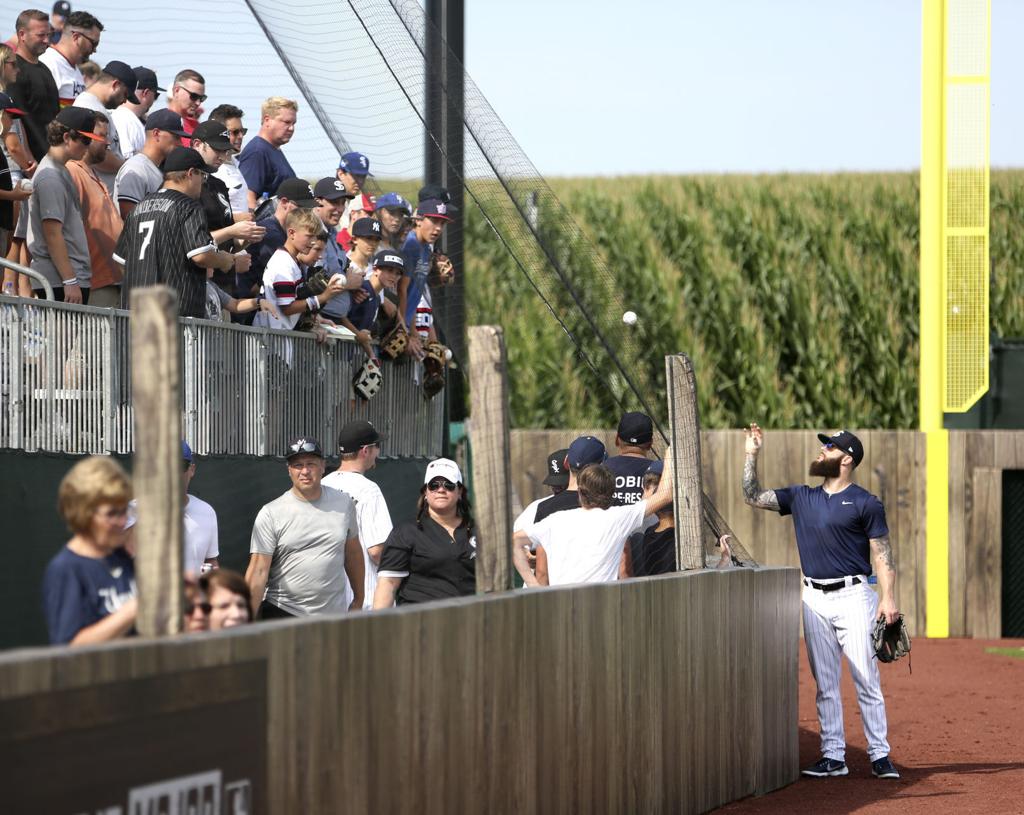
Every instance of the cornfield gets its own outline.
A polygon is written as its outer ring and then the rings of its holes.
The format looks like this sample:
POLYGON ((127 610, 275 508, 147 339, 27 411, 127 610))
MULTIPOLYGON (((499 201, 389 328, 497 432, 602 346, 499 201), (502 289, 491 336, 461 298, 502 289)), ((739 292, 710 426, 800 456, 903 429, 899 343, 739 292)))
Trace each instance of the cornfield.
MULTIPOLYGON (((915 173, 878 175, 671 177, 555 181, 554 190, 611 265, 612 280, 588 279, 592 267, 582 257, 573 276, 591 308, 605 311, 605 326, 619 321, 623 303, 640 316, 631 336, 645 351, 636 361, 635 379, 655 391, 664 385, 664 354, 687 351, 697 367, 702 424, 710 428, 737 427, 755 419, 767 427, 849 426, 879 428, 913 428, 917 420, 918 300, 918 182, 915 173)), ((466 212, 467 322, 502 324, 509 352, 512 423, 518 427, 608 426, 616 421, 617 407, 607 394, 616 383, 603 383, 581 364, 568 340, 483 220, 470 208, 466 212)), ((992 173, 992 331, 1002 337, 1024 336, 1024 172, 1004 171, 992 173)), ((540 228, 557 244, 557 224, 544 224, 542 212, 540 228)), ((567 256, 579 247, 565 246, 567 256)))

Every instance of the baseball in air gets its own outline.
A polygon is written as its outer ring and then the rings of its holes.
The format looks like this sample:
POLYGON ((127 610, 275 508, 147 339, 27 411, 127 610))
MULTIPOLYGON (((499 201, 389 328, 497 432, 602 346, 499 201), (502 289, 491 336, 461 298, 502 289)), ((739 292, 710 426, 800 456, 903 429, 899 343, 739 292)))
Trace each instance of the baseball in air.
POLYGON ((629 326, 634 326, 637 322, 637 314, 633 311, 630 310, 625 312, 622 317, 623 323, 629 326))
POLYGON ((453 354, 451 349, 450 348, 446 348, 444 354, 446 361, 450 361, 452 358, 453 354))

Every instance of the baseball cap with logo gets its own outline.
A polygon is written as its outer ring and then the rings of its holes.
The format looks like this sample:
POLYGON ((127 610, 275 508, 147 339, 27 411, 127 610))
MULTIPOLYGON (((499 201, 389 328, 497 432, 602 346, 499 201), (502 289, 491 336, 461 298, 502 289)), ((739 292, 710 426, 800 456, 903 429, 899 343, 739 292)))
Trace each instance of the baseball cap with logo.
POLYGON ((214 173, 215 169, 206 164, 201 155, 195 149, 183 147, 176 147, 168 154, 160 168, 163 173, 178 172, 194 169, 209 173, 214 173))
POLYGON ((137 66, 133 68, 137 81, 137 85, 136 90, 152 90, 158 92, 166 92, 165 88, 159 87, 157 75, 152 69, 142 66, 137 66))
POLYGON ((295 203, 300 207, 310 209, 316 206, 313 191, 308 182, 300 178, 295 177, 284 180, 278 187, 276 193, 276 198, 284 198, 295 203))
POLYGON ((383 438, 371 422, 364 420, 355 420, 345 425, 339 433, 338 444, 339 452, 343 454, 356 452, 364 447, 376 444, 383 438))
POLYGON ((653 424, 651 418, 642 412, 627 412, 621 417, 617 433, 620 439, 628 444, 641 445, 651 442, 653 438, 653 424))
POLYGON ((825 445, 831 444, 852 456, 855 468, 863 461, 864 454, 864 449, 862 444, 858 438, 852 433, 846 430, 840 430, 830 436, 822 433, 817 434, 817 438, 825 445))
POLYGON ((445 220, 451 220, 451 216, 449 212, 449 205, 442 201, 435 199, 420 202, 417 208, 416 215, 419 217, 433 217, 445 220))
POLYGON ((587 465, 603 463, 607 458, 607 454, 605 446, 600 440, 593 436, 581 436, 572 442, 568 450, 567 458, 571 470, 576 471, 587 465))
POLYGON ((356 196, 349 192, 341 181, 334 177, 326 177, 319 180, 314 187, 314 195, 316 198, 334 201, 347 198, 350 199, 356 196))
POLYGON ((354 176, 372 176, 369 170, 369 160, 363 153, 352 151, 341 156, 338 169, 342 170, 354 176))
POLYGON ((430 462, 427 466, 424 478, 423 483, 427 484, 436 477, 442 477, 454 483, 459 484, 463 483, 462 473, 456 462, 450 459, 441 458, 430 462))
POLYGON ((321 445, 318 440, 310 436, 300 436, 289 439, 286 449, 286 459, 289 460, 296 456, 304 454, 311 454, 322 458, 324 457, 321 445))
POLYGON ((224 124, 215 120, 207 120, 198 125, 192 134, 192 139, 203 142, 211 148, 218 151, 232 150, 232 145, 228 131, 224 124))
POLYGON ((189 136, 183 128, 180 115, 168 109, 164 108, 150 113, 147 117, 145 125, 145 130, 160 130, 184 138, 189 136))
POLYGON ((374 256, 372 264, 375 268, 380 267, 392 267, 404 272, 405 266, 403 257, 397 252, 391 249, 387 249, 379 252, 374 256))
POLYGON ((401 209, 408 215, 412 215, 412 207, 406 199, 396 192, 389 192, 378 197, 375 203, 377 209, 387 208, 388 209, 401 209))
POLYGON ((139 101, 135 94, 138 80, 134 71, 128 64, 118 60, 114 60, 107 63, 103 68, 103 73, 113 77, 123 84, 127 90, 127 101, 133 104, 138 104, 139 101))
POLYGON ((70 106, 60 110, 56 117, 56 121, 68 128, 89 139, 96 141, 105 141, 93 133, 97 114, 89 108, 70 106))
POLYGON ((565 464, 565 460, 569 452, 569 449, 560 449, 550 454, 547 458, 547 463, 548 473, 546 477, 543 481, 544 485, 559 487, 567 487, 569 480, 569 474, 565 464))
POLYGON ((0 92, 0 109, 12 116, 17 117, 25 115, 24 111, 15 107, 13 100, 7 93, 0 92))
POLYGON ((372 218, 361 218, 352 224, 351 233, 352 237, 375 238, 381 238, 381 226, 380 222, 372 218))
POLYGON ((451 202, 451 196, 447 188, 439 184, 428 184, 419 189, 417 201, 421 202, 429 200, 438 200, 446 204, 449 212, 456 213, 460 209, 451 202))

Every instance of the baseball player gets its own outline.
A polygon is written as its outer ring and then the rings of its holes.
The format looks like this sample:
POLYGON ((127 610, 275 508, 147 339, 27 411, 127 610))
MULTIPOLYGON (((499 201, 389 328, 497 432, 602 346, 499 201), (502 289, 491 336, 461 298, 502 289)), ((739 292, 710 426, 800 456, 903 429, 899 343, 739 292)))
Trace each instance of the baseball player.
POLYGON ((855 685, 874 776, 891 780, 901 777, 889 758, 885 705, 871 639, 874 621, 883 615, 888 623, 894 623, 899 615, 894 598, 895 573, 884 508, 880 500, 852 481, 853 472, 863 459, 864 451, 859 438, 844 429, 830 436, 818 434, 822 450, 810 466, 809 475, 824 478, 821 486, 794 485, 781 489, 763 489, 758 480, 757 463, 763 440, 761 428, 752 423, 746 438, 743 488, 746 504, 793 516, 804 586, 802 595, 804 636, 811 671, 817 686, 816 702, 820 726, 822 759, 801 772, 813 778, 848 775, 840 687, 841 657, 845 655, 855 685), (880 598, 867 584, 872 571, 877 575, 880 598))

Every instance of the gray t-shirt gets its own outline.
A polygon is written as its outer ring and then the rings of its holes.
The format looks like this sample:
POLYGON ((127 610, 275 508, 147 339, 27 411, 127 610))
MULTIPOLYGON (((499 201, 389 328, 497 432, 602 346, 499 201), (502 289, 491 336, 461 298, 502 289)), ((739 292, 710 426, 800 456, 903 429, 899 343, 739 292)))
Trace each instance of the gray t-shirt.
POLYGON ((231 300, 230 296, 211 281, 207 279, 206 287, 205 318, 210 320, 219 321, 223 321, 222 309, 226 309, 231 300))
POLYGON ((86 288, 90 286, 91 276, 90 258, 77 189, 68 170, 47 155, 39 163, 33 178, 33 191, 29 202, 28 247, 32 257, 31 268, 43 274, 54 287, 63 287, 62 277, 53 263, 43 234, 42 225, 43 220, 56 220, 62 223, 62 236, 66 246, 71 265, 80 286, 86 288))
MULTIPOLYGON (((105 116, 108 122, 108 152, 123 160, 118 131, 111 117, 112 111, 108 110, 100 100, 91 91, 85 90, 75 98, 74 106, 86 108, 97 112, 105 116)), ((114 189, 115 174, 97 171, 97 175, 107 187, 109 192, 113 195, 114 189)))
POLYGON ((163 175, 159 168, 143 153, 137 153, 128 159, 121 167, 116 176, 113 195, 115 202, 119 204, 121 200, 137 204, 149 195, 158 191, 163 185, 163 175))
POLYGON ((270 603, 293 615, 304 616, 318 613, 347 611, 352 595, 348 577, 345 571, 345 546, 347 539, 358 535, 355 506, 347 494, 331 487, 322 487, 322 495, 317 501, 307 502, 298 498, 290 491, 262 507, 257 516, 252 533, 250 553, 272 556, 265 597, 270 603))

